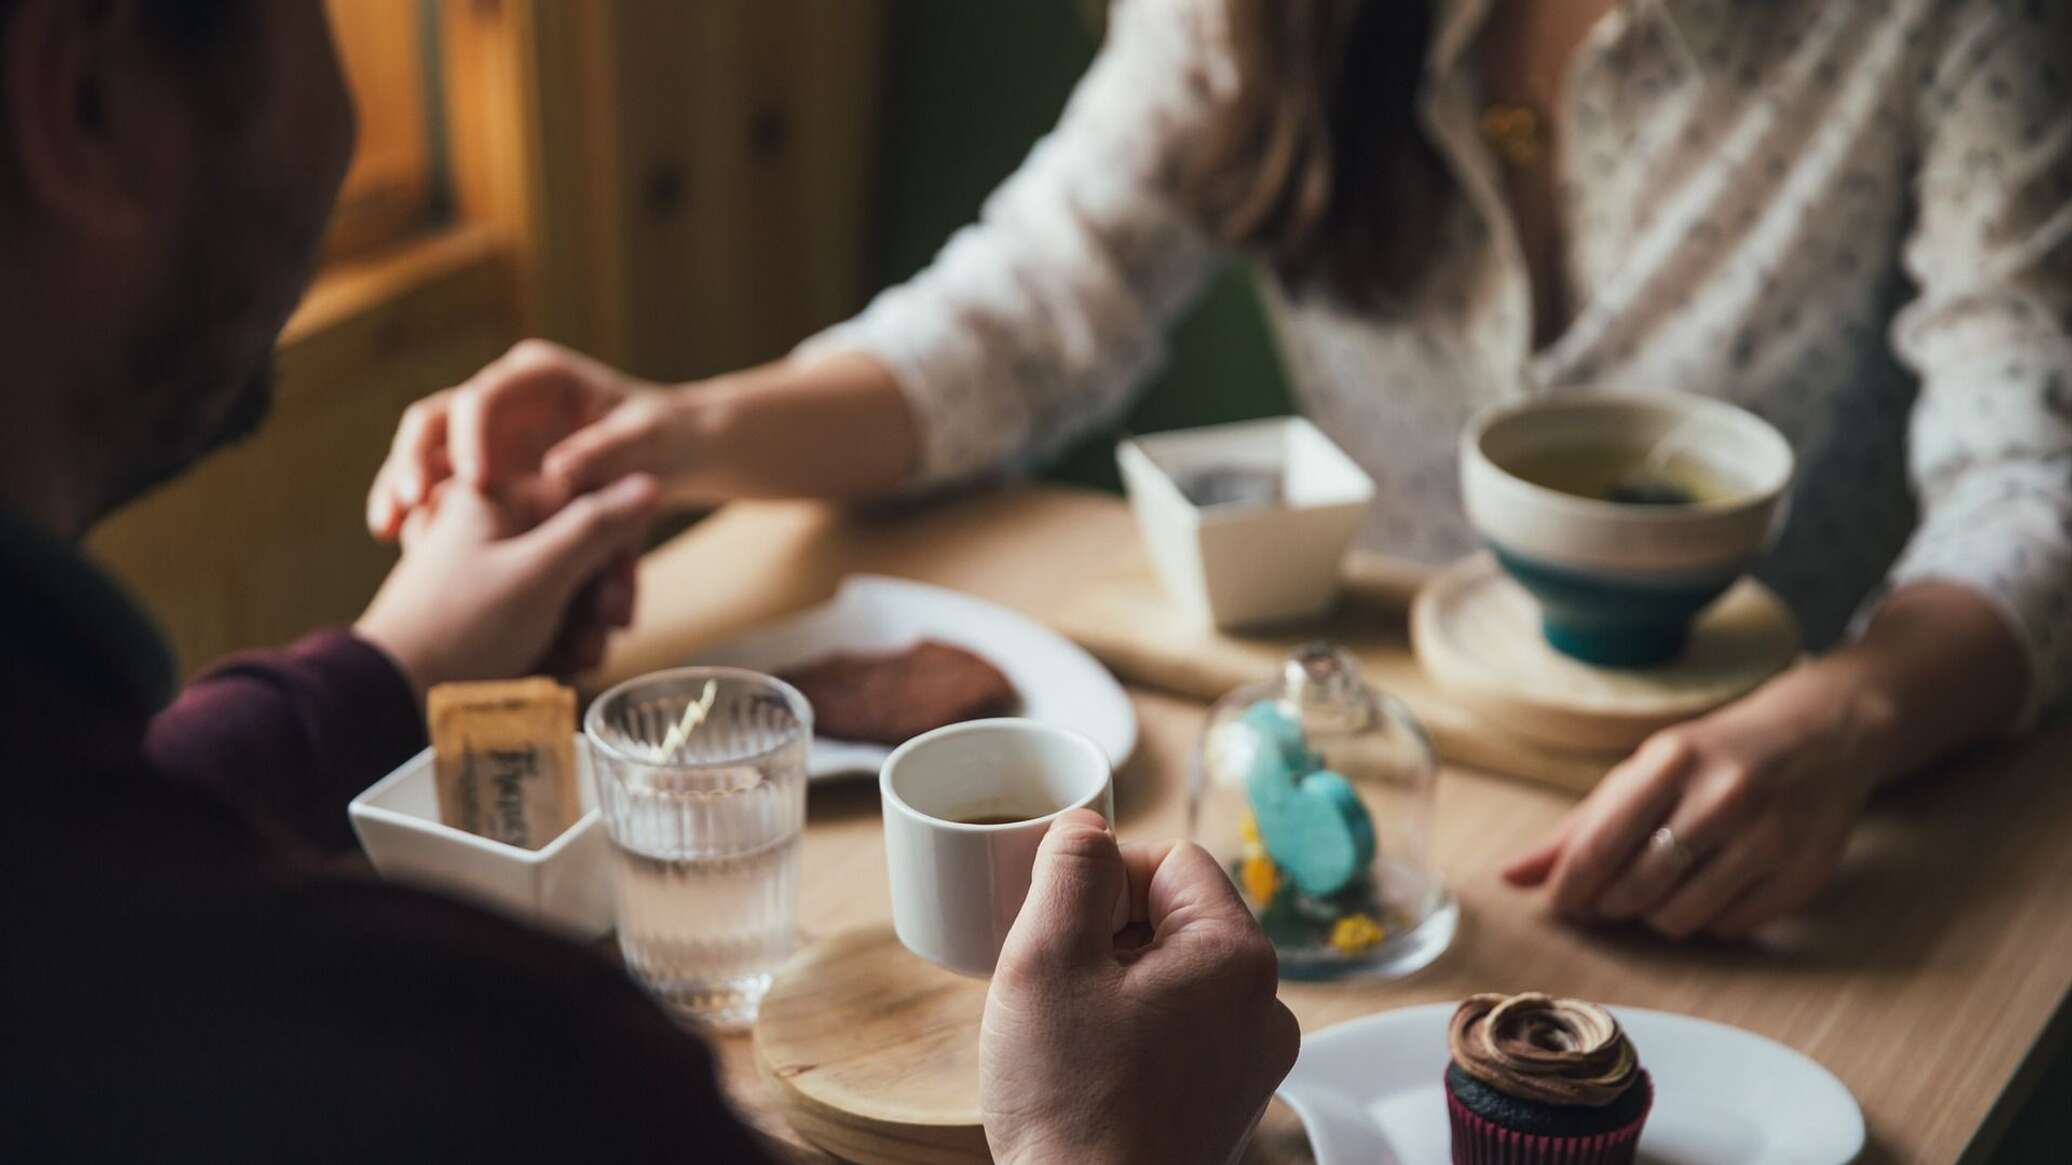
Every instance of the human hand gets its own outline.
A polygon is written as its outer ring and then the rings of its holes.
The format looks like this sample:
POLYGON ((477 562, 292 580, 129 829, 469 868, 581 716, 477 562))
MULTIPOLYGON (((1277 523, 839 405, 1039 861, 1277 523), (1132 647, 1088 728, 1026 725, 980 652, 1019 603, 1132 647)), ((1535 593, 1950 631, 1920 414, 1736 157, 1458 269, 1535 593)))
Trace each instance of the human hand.
POLYGON ((692 460, 698 414, 680 406, 664 387, 628 377, 599 362, 545 341, 527 340, 462 385, 424 398, 406 409, 389 453, 370 490, 366 517, 372 534, 385 541, 398 537, 411 510, 425 502, 440 483, 453 478, 479 489, 499 490, 543 480, 536 490, 569 496, 597 489, 635 472, 666 478, 692 460))
POLYGON ((1565 916, 1588 921, 1638 920, 1677 940, 1701 933, 1734 938, 1804 905, 1829 880, 1843 854, 1850 830, 1876 786, 1895 772, 1888 741, 1896 718, 1890 703, 1845 670, 1813 662, 1786 673, 1750 695, 1700 719, 1658 732, 1617 768, 1537 847, 1503 869, 1504 879, 1521 888, 1550 884, 1552 905, 1565 916))
POLYGON ((657 510, 658 490, 652 478, 635 475, 604 490, 561 502, 497 496, 451 481, 431 493, 404 530, 405 553, 354 629, 392 657, 420 694, 437 683, 585 670, 601 658, 609 628, 630 622, 633 600, 631 569, 639 543, 657 510))
POLYGON ((1236 1161, 1278 1083, 1292 1066, 1301 1040, 1294 1016, 1277 999, 1276 954, 1220 867, 1203 849, 1186 842, 1120 848, 1103 820, 1087 810, 1059 817, 1041 842, 1027 899, 1006 940, 989 989, 981 1034, 981 1108, 990 1148, 1003 1165, 1064 1161, 1094 1165, 1203 1165, 1236 1161), (1119 941, 1112 931, 1118 898, 1127 891, 1136 942, 1119 941))

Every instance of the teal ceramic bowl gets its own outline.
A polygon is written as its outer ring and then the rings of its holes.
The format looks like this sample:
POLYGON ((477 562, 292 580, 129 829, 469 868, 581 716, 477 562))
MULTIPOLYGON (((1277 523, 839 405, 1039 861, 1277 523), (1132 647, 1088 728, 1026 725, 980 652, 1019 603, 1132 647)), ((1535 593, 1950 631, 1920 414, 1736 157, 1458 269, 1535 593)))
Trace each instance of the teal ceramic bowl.
POLYGON ((1588 663, 1635 668, 1666 662, 1680 653, 1695 617, 1740 577, 1767 547, 1782 516, 1794 465, 1791 447, 1775 429, 1751 413, 1721 401, 1676 393, 1559 395, 1500 407, 1478 416, 1461 438, 1461 481, 1468 519, 1506 570, 1538 600, 1546 640, 1559 651, 1588 663), (1659 480, 1702 484, 1676 505, 1605 500, 1605 482, 1617 481, 1620 494, 1648 498, 1650 490, 1625 485, 1659 480))

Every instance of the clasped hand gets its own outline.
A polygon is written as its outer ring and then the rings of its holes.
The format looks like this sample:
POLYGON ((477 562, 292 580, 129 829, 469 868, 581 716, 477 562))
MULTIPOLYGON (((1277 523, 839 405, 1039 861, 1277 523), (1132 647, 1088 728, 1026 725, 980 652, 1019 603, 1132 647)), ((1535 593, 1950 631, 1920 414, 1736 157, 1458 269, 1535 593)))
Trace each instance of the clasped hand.
POLYGON ((462 385, 410 405, 369 495, 368 524, 378 538, 403 542, 405 555, 355 629, 388 652, 420 691, 443 680, 584 671, 600 662, 610 630, 629 624, 634 610, 636 553, 661 504, 657 477, 580 454, 583 448, 625 452, 604 438, 615 407, 625 405, 620 425, 652 403, 611 370, 551 345, 527 341, 462 385), (560 447, 576 433, 575 453, 560 447))

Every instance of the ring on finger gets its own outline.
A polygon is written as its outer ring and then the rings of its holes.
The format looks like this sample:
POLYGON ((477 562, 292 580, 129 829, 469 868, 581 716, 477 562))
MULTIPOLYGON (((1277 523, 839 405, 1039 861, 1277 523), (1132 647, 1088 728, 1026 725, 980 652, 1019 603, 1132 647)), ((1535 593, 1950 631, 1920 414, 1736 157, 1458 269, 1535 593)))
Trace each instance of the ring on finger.
POLYGON ((1673 875, 1679 876, 1688 871, 1697 861, 1698 854, 1691 846, 1678 836, 1672 827, 1666 824, 1654 830, 1647 840, 1647 850, 1668 865, 1673 875))

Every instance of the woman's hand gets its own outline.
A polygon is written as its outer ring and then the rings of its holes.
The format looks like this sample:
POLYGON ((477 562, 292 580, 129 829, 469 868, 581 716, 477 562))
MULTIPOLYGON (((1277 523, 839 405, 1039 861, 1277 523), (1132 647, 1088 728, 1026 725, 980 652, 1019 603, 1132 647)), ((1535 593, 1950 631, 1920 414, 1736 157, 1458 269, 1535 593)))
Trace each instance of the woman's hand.
POLYGON ((1551 885, 1552 905, 1563 914, 1584 921, 1637 920, 1674 939, 1701 933, 1734 937, 1802 905, 1826 883, 1840 861, 1852 826, 1877 785, 1893 773, 1880 758, 1896 718, 1889 700, 1846 681, 1846 672, 1814 663, 1795 669, 1745 698, 1701 719, 1659 732, 1609 775, 1542 845, 1505 868, 1504 877, 1517 886, 1551 885))
POLYGON ((602 488, 632 472, 655 476, 671 501, 714 502, 743 497, 857 498, 878 495, 907 484, 920 462, 921 431, 891 371, 870 356, 842 352, 809 362, 786 360, 700 382, 667 386, 641 381, 557 345, 534 340, 522 343, 460 387, 436 394, 410 406, 370 492, 366 517, 372 533, 384 540, 397 538, 410 511, 423 503, 440 482, 455 477, 475 488, 503 490, 535 478, 546 493, 570 496, 602 488))
POLYGON ((1236 1160, 1300 1046, 1298 1023, 1277 997, 1276 954, 1223 871, 1205 851, 1188 843, 1121 847, 1098 815, 1078 810, 1056 819, 1039 849, 1028 897, 1006 940, 987 998, 981 1036, 980 1103, 989 1146, 1002 1165, 1066 1161, 1095 1165, 1215 1165, 1236 1160), (1119 897, 1128 893, 1138 943, 1119 941, 1112 931, 1119 897))
POLYGON ((1555 909, 1580 920, 1639 920, 1672 938, 1704 933, 1733 938, 1802 906, 1825 884, 1839 863, 1852 825, 1877 786, 2011 726, 2031 681, 2020 646, 1997 608, 1960 584, 1924 580, 1898 589, 1885 599, 1859 640, 1822 658, 1799 665, 1718 712, 1659 733, 1610 774, 1543 844, 1505 867, 1504 878, 1521 888, 1550 884, 1555 909))
POLYGON ((570 496, 599 489, 633 472, 667 479, 695 461, 701 414, 662 386, 640 381, 557 345, 529 339, 462 385, 424 398, 406 410, 391 449, 370 490, 367 517, 370 530, 381 540, 397 539, 410 512, 425 503, 439 484, 453 477, 474 488, 500 490, 538 478, 549 484, 543 491, 570 496))

